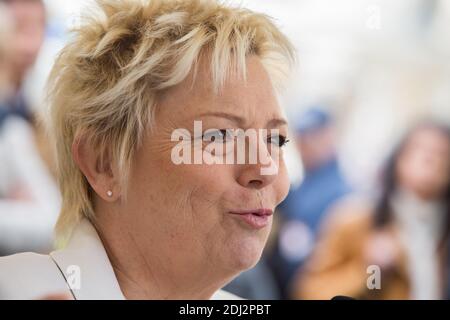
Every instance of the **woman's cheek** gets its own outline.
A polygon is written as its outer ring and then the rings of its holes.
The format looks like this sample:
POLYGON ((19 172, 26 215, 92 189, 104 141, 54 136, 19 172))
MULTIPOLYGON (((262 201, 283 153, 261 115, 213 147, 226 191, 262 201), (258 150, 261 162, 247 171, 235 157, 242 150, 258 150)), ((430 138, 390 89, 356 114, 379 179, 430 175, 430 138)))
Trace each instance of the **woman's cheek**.
POLYGON ((276 205, 278 206, 287 196, 289 191, 290 185, 290 181, 288 176, 286 167, 283 161, 280 166, 280 170, 279 175, 276 181, 277 195, 277 201, 276 205))

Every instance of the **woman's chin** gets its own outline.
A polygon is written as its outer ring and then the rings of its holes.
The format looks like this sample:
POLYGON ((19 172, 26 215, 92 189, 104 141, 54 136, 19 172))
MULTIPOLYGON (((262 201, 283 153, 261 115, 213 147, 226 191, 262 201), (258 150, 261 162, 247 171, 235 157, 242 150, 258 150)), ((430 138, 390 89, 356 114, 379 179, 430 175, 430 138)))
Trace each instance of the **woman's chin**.
POLYGON ((242 272, 251 268, 255 266, 260 259, 266 242, 266 237, 262 238, 261 236, 253 235, 245 235, 247 236, 237 237, 228 242, 227 247, 228 254, 225 258, 227 260, 226 264, 235 272, 242 272))

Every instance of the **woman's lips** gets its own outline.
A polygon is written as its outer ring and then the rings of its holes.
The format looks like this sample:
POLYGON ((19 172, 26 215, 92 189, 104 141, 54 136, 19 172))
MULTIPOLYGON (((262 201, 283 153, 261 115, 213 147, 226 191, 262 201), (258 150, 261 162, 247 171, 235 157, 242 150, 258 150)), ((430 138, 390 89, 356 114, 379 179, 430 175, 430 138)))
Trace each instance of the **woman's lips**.
POLYGON ((270 222, 271 217, 273 214, 273 210, 269 209, 255 209, 251 210, 244 210, 230 211, 230 214, 234 215, 241 219, 254 229, 260 229, 266 227, 270 222))

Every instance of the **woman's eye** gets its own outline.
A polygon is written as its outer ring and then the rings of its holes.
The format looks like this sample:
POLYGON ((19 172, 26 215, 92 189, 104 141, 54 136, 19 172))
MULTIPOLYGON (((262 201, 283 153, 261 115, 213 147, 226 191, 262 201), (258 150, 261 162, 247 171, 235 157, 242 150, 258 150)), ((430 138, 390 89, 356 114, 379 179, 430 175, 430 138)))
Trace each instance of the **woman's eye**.
POLYGON ((269 143, 273 144, 281 148, 282 147, 283 147, 291 140, 288 140, 285 136, 281 135, 275 135, 273 136, 269 136, 268 139, 268 143, 269 143))
POLYGON ((232 130, 228 129, 221 129, 219 130, 207 130, 203 135, 202 137, 203 141, 208 142, 213 142, 222 143, 233 140, 233 135, 232 130))

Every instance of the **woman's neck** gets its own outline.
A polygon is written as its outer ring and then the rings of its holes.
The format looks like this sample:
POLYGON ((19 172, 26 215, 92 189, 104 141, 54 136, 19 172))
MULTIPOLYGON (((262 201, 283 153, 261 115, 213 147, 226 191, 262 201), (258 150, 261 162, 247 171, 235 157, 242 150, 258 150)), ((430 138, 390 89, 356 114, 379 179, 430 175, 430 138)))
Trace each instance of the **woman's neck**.
POLYGON ((210 264, 206 261, 204 265, 195 263, 194 259, 181 262, 177 253, 160 250, 157 245, 144 251, 139 245, 134 237, 132 232, 128 232, 122 225, 118 228, 113 226, 119 224, 103 223, 95 225, 107 253, 120 287, 126 299, 196 299, 203 300, 210 299, 212 295, 230 280, 231 276, 227 279, 219 278, 220 272, 216 269, 209 268, 210 264))

